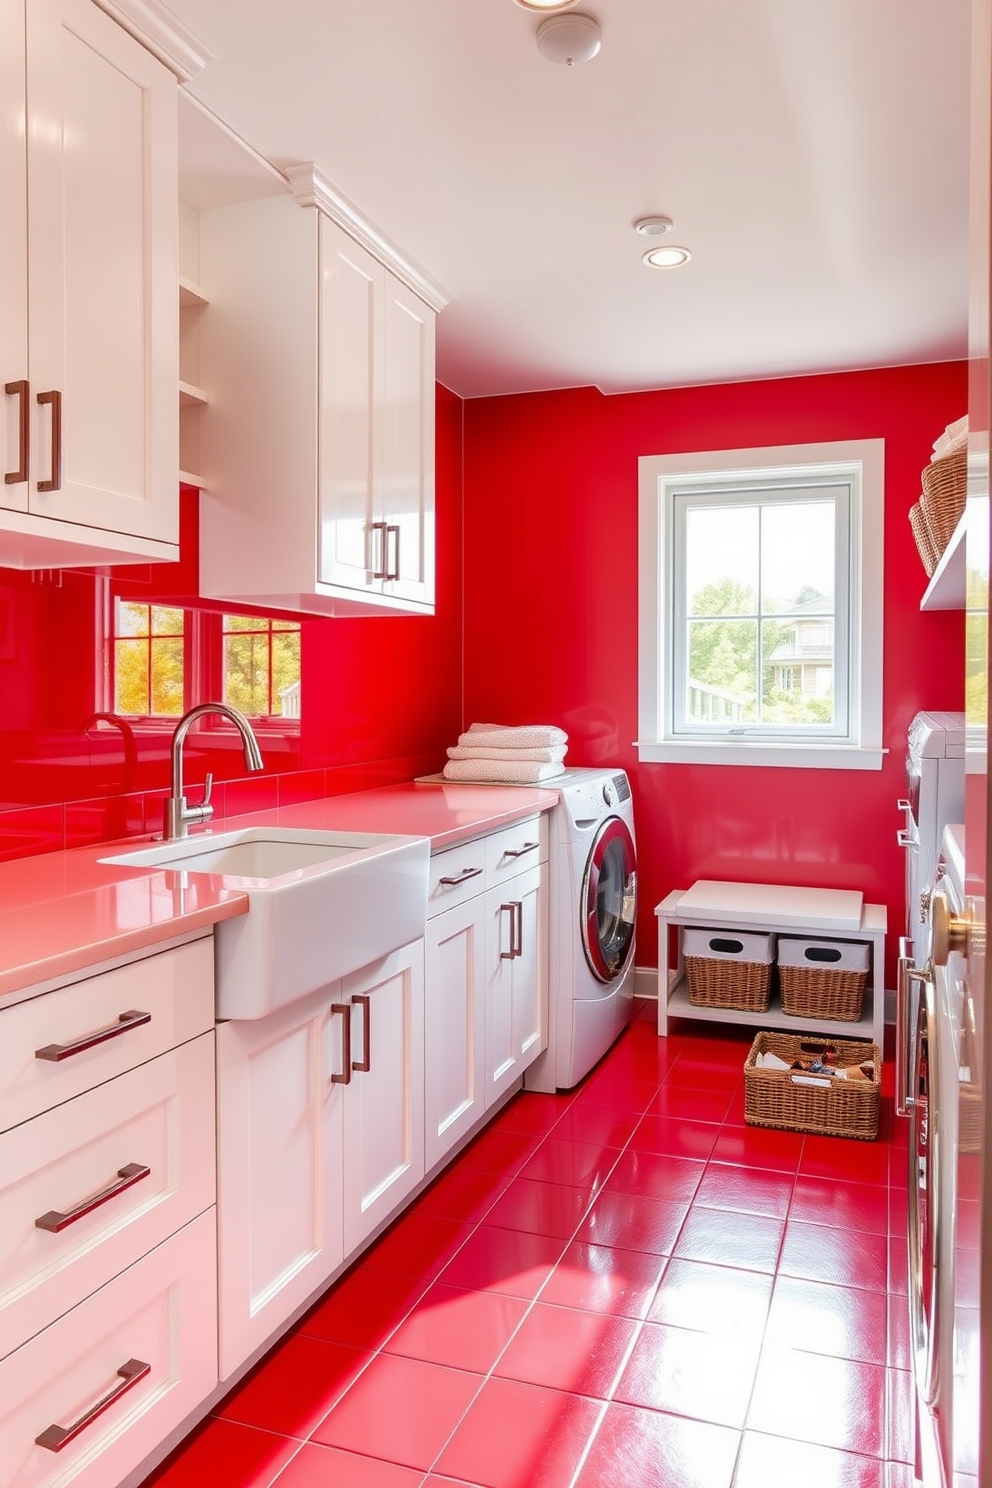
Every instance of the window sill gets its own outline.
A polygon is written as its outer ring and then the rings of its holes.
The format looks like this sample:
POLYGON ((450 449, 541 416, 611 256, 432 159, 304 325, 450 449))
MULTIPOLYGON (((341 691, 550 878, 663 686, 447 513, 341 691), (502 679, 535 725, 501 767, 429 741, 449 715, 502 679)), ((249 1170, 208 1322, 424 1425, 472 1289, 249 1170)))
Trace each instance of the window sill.
POLYGON ((780 744, 697 740, 681 742, 637 741, 635 745, 640 763, 667 763, 851 770, 880 770, 887 750, 880 747, 875 748, 845 745, 780 744))

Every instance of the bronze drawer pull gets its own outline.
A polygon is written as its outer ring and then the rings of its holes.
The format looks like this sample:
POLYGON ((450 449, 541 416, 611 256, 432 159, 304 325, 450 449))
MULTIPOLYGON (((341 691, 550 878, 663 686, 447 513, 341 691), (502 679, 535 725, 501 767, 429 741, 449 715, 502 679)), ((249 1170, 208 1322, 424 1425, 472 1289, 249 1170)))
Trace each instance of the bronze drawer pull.
POLYGON ((151 1021, 152 1013, 136 1010, 130 1010, 119 1015, 118 1022, 105 1028, 67 1044, 51 1044, 35 1051, 35 1058, 51 1062, 59 1062, 108 1041, 151 1021))
POLYGON ((118 1170, 116 1181, 70 1210, 63 1212, 53 1210, 35 1219, 35 1226, 51 1233, 59 1233, 151 1174, 151 1169, 147 1165, 131 1163, 118 1170))
POLYGON ((385 528, 384 540, 386 552, 383 577, 389 581, 398 581, 400 577, 400 526, 388 523, 385 528), (395 536, 394 554, 393 565, 389 564, 388 551, 390 533, 395 536))
POLYGON ((72 1425, 65 1427, 55 1424, 49 1425, 35 1440, 36 1444, 50 1451, 59 1452, 75 1438, 133 1386, 150 1373, 151 1364, 132 1358, 116 1371, 121 1380, 104 1396, 72 1425))
POLYGON ((347 1004, 332 1004, 330 1010, 332 1015, 341 1015, 343 1019, 342 1044, 342 1072, 331 1074, 331 1083, 350 1084, 353 1067, 351 1053, 351 1007, 347 1004))
POLYGON ((51 452, 51 472, 50 479, 38 482, 38 492, 51 492, 61 489, 62 473, 62 425, 61 392, 56 389, 37 394, 37 402, 41 405, 51 404, 52 410, 51 452))
POLYGON ((379 540, 377 566, 369 565, 372 570, 372 578, 377 579, 385 579, 389 578, 387 557, 388 529, 386 522, 372 522, 369 529, 372 534, 379 532, 381 536, 379 540))
POLYGON ((462 870, 458 875, 442 877, 438 881, 439 885, 444 886, 457 886, 473 878, 482 874, 483 869, 478 867, 471 867, 462 870))
POLYGON ((357 1072, 369 1073, 371 1069, 371 1051, 370 1044, 371 1022, 371 997, 366 994, 356 994, 352 999, 352 1003, 361 1006, 363 1023, 363 1041, 364 1057, 362 1061, 352 1061, 352 1069, 357 1072))
POLYGON ((522 902, 515 901, 500 905, 500 912, 507 911, 510 915, 510 949, 506 951, 500 951, 500 959, 515 959, 521 956, 523 952, 522 941, 522 902))
POLYGON ((517 858, 526 854, 539 848, 540 842, 527 842, 520 847, 515 849, 505 849, 503 856, 510 858, 517 858))
POLYGON ((16 470, 6 472, 4 477, 6 485, 27 482, 29 469, 30 427, 29 383, 25 378, 5 383, 5 394, 19 397, 18 425, 19 435, 19 445, 18 466, 16 470))

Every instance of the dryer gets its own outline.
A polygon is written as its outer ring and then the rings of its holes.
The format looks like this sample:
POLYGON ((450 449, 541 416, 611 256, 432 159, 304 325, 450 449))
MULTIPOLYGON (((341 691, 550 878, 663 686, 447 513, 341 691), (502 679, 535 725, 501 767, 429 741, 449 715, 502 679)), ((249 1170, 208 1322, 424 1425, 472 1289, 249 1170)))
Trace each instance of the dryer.
POLYGON ((571 769, 549 783, 560 791, 560 802, 551 814, 549 856, 549 1040, 547 1049, 525 1074, 525 1088, 548 1092, 573 1087, 607 1051, 628 1022, 633 990, 637 880, 633 806, 628 778, 623 770, 571 769))

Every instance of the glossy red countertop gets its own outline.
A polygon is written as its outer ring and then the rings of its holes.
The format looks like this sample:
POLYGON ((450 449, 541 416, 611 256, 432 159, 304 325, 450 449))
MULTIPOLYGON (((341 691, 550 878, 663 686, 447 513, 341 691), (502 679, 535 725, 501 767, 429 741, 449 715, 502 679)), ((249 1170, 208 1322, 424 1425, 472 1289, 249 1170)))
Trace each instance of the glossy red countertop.
MULTIPOLYGON (((139 869, 100 862, 111 854, 138 848, 151 838, 131 839, 0 863, 0 999, 246 912, 248 900, 243 890, 219 875, 188 875, 181 886, 178 873, 160 868, 139 869)), ((411 783, 329 798, 215 822, 214 831, 225 832, 251 826, 292 827, 430 837, 432 852, 554 807, 559 797, 554 788, 411 783)))

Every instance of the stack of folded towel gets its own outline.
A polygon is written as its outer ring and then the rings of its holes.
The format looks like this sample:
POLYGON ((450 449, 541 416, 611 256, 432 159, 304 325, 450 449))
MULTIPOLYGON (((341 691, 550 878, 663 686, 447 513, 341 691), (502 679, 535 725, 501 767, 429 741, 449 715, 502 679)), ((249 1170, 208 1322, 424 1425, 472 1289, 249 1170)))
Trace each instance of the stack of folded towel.
POLYGON ((459 736, 457 745, 447 750, 448 762, 442 771, 446 780, 524 784, 535 784, 563 773, 568 736, 562 729, 549 725, 509 726, 488 723, 475 723, 459 736))
POLYGON ((942 434, 934 441, 932 461, 943 458, 955 453, 959 450, 967 447, 969 423, 968 416, 965 415, 947 426, 942 434))

